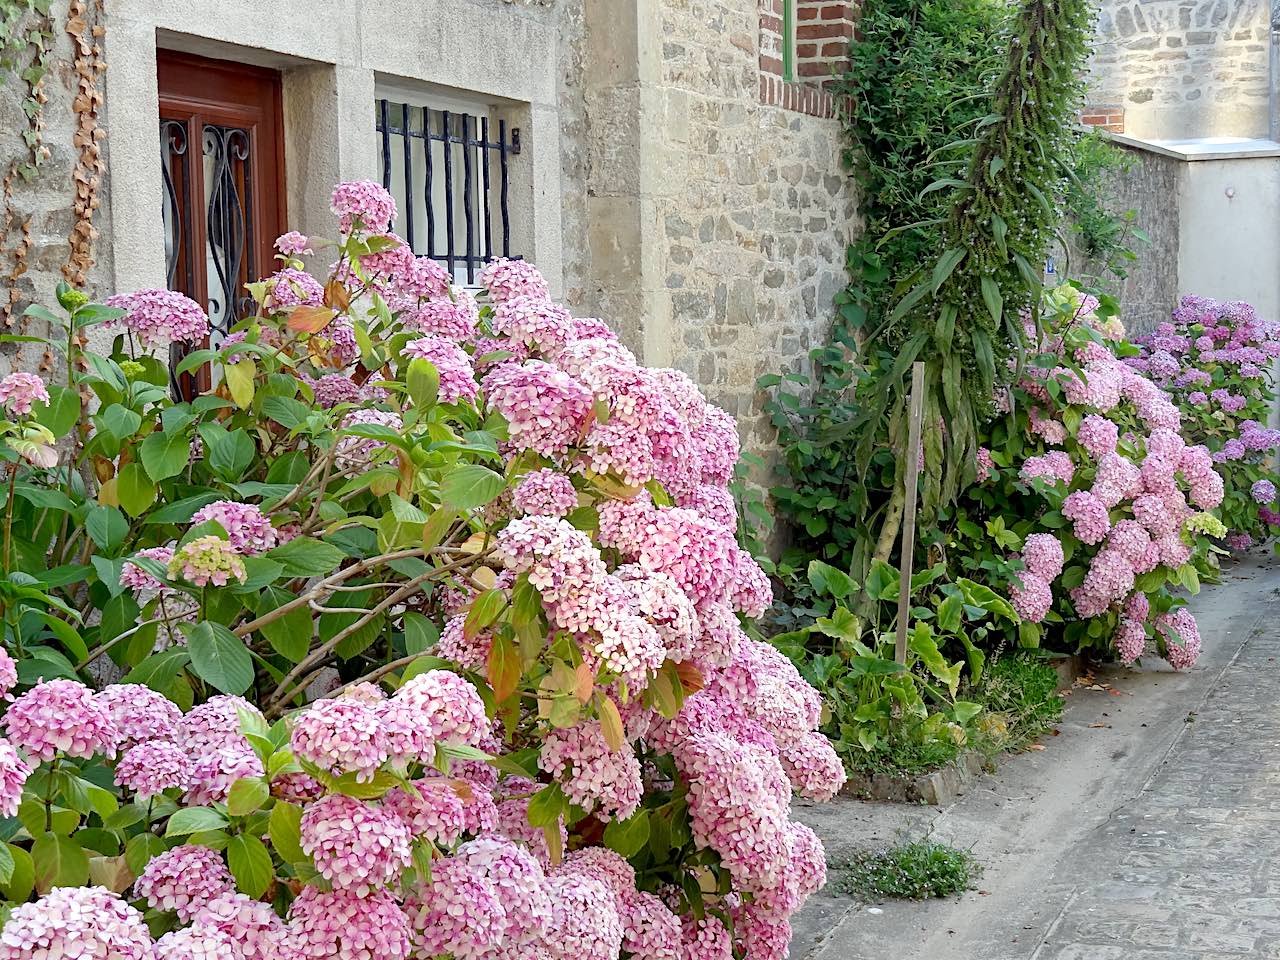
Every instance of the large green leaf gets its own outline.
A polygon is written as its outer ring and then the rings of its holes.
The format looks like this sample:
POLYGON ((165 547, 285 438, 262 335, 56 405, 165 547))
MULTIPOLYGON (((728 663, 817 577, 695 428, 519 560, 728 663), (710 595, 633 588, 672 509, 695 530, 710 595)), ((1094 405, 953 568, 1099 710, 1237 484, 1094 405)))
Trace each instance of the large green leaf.
POLYGON ((222 624, 203 620, 187 633, 192 668, 195 674, 223 693, 242 695, 252 684, 254 675, 252 657, 244 642, 222 624))
POLYGON ((190 457, 190 441, 184 431, 154 432, 144 440, 139 449, 142 463, 151 479, 157 482, 178 475, 188 464, 190 457))
POLYGON ((169 837, 184 836, 200 832, 221 830, 226 827, 228 822, 225 816, 216 810, 209 807, 185 807, 177 810, 168 820, 165 835, 169 837))
POLYGON ((485 505, 497 498, 505 487, 505 480, 501 475, 483 466, 472 464, 458 467, 446 475, 441 485, 441 499, 447 505, 459 510, 474 509, 485 505))
MULTIPOLYGON (((301 606, 259 628, 259 632, 266 638, 275 651, 293 663, 300 662, 309 650, 313 633, 312 613, 308 607, 301 606)), ((268 586, 261 592, 256 612, 259 617, 277 609, 291 600, 296 599, 296 595, 279 587, 268 586)))
POLYGON ((30 851, 35 873, 35 888, 43 894, 56 886, 82 886, 88 883, 90 874, 88 857, 83 848, 71 837, 53 832, 46 832, 35 839, 30 851))
POLYGON ((130 516, 137 517, 146 511, 156 500, 157 490, 156 486, 147 475, 141 463, 133 462, 123 467, 117 476, 116 491, 120 504, 130 516))
POLYGON ((298 537, 268 551, 263 555, 284 565, 286 574, 292 577, 319 576, 333 572, 346 556, 339 548, 325 542, 307 537, 298 537))
POLYGON ((300 825, 302 814, 301 807, 284 801, 277 801, 273 807, 268 822, 268 832, 271 845, 284 861, 290 863, 305 863, 308 859, 300 844, 300 825))

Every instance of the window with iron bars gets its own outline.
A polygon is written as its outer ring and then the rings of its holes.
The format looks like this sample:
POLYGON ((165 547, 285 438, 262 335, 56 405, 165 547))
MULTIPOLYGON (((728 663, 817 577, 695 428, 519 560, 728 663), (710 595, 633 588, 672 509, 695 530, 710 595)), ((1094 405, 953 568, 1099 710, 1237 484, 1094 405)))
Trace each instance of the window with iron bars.
POLYGON ((382 98, 376 101, 376 131, 379 136, 379 172, 383 184, 396 199, 398 210, 397 229, 416 254, 428 256, 445 265, 457 282, 473 286, 479 269, 494 258, 518 256, 511 248, 509 201, 509 158, 520 153, 520 131, 499 118, 495 123, 486 115, 430 108, 382 98))

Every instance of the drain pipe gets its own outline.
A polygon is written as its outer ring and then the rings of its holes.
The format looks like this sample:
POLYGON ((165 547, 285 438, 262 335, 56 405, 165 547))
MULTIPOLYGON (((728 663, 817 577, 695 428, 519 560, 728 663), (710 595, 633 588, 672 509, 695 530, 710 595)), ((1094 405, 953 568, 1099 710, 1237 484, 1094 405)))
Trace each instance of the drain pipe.
POLYGON ((1271 0, 1270 23, 1268 111, 1269 117, 1269 139, 1280 142, 1280 0, 1271 0))

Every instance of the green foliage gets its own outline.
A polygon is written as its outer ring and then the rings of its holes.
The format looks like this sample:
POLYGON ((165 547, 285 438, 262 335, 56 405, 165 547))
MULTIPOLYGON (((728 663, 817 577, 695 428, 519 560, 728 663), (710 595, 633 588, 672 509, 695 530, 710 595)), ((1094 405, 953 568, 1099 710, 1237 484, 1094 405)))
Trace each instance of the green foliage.
POLYGON ((1084 264, 1067 263, 1065 273, 1105 284, 1112 278, 1123 279, 1129 266, 1138 256, 1132 246, 1149 244, 1148 236, 1136 226, 1136 210, 1118 210, 1103 187, 1115 177, 1129 172, 1133 164, 1128 153, 1110 143, 1099 131, 1091 131, 1078 137, 1069 158, 1066 185, 1063 196, 1068 227, 1074 239, 1074 246, 1085 256, 1084 264))
POLYGON ((975 747, 990 753, 1018 750, 1035 741, 1061 720, 1064 700, 1058 695, 1059 674, 1050 664, 1029 654, 1016 653, 993 659, 979 682, 966 692, 966 696, 983 705, 984 711, 979 723, 975 747))
POLYGON ((900 843, 892 847, 858 852, 847 863, 835 865, 835 888, 848 894, 872 901, 891 899, 922 900, 955 896, 972 888, 982 869, 972 854, 927 838, 920 840, 900 843))
POLYGON ((892 757, 911 756, 930 766, 948 761, 966 744, 983 707, 958 695, 966 668, 971 679, 981 678, 986 658, 979 646, 990 631, 1013 618, 1008 602, 973 581, 941 582, 941 565, 913 576, 913 599, 905 665, 896 662, 893 614, 900 581, 899 573, 880 560, 872 565, 866 584, 858 584, 834 566, 813 560, 807 573, 817 619, 810 627, 773 637, 773 641, 796 665, 806 680, 825 695, 829 716, 823 729, 852 770, 894 764, 892 757), (878 622, 870 624, 849 609, 859 596, 870 598, 878 622), (955 660, 945 651, 959 651, 955 660))
POLYGON ((852 45, 849 71, 838 83, 838 91, 850 98, 843 118, 848 145, 844 158, 861 185, 860 208, 865 223, 863 235, 849 251, 850 288, 841 298, 843 318, 855 327, 878 326, 895 287, 938 249, 939 225, 949 200, 943 191, 925 191, 937 178, 962 174, 967 152, 961 142, 990 110, 990 93, 999 71, 1007 37, 1010 8, 1004 0, 890 0, 865 5, 860 15, 857 40, 852 45))

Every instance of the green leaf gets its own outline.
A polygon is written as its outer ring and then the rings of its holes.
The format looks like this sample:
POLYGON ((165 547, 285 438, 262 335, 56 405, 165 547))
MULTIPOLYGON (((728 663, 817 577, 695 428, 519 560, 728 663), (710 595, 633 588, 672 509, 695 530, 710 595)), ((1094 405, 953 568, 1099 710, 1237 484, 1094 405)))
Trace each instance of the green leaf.
POLYGON ((406 386, 416 408, 424 410, 436 402, 440 383, 439 373, 433 364, 423 358, 414 358, 409 362, 405 378, 406 386))
POLYGON ((11 849, 8 844, 0 844, 0 889, 8 884, 13 880, 16 866, 16 861, 11 849))
POLYGON ((255 900, 260 898, 266 891, 274 878, 274 868, 270 854, 261 840, 256 837, 242 834, 232 837, 227 847, 228 866, 239 890, 255 900))
POLYGON ((81 412, 81 400, 77 390, 60 385, 50 384, 47 388, 50 398, 49 403, 37 402, 33 404, 32 411, 35 420, 50 431, 57 440, 69 434, 79 420, 81 412))
POLYGON ((290 577, 311 577, 332 573, 347 555, 337 547, 323 541, 307 537, 298 537, 267 551, 263 556, 282 564, 290 577))
POLYGON ((473 638, 495 622, 506 606, 506 597, 502 590, 491 589, 482 592, 476 597, 467 613, 464 623, 464 637, 473 638))
POLYGON ((541 790, 530 799, 527 813, 529 824, 534 827, 555 826, 567 810, 568 804, 562 789, 558 783, 552 783, 541 790))
POLYGON ((300 844, 300 824, 303 810, 295 804, 278 800, 273 807, 268 822, 268 833, 271 844, 277 853, 285 862, 293 864, 308 862, 308 858, 300 844))
POLYGON ((650 810, 642 809, 625 821, 612 820, 606 827, 603 838, 606 846, 625 858, 629 858, 640 852, 648 841, 650 834, 650 810))
POLYGON ((32 857, 25 849, 12 844, 5 844, 14 864, 11 879, 0 883, 0 891, 9 902, 20 903, 25 902, 30 896, 35 886, 35 872, 32 857))
MULTIPOLYGON (((311 644, 313 633, 312 613, 308 607, 301 606, 257 629, 268 641, 275 651, 293 663, 298 663, 306 656, 311 644)), ((279 587, 269 586, 261 592, 256 612, 258 616, 262 616, 295 599, 296 595, 279 587)))
POLYGON ((224 829, 228 824, 226 817, 216 810, 209 807, 187 807, 179 809, 170 817, 166 827, 165 837, 184 836, 200 832, 224 829))
POLYGON ((963 608, 964 602, 960 594, 954 594, 945 598, 939 605, 937 609, 937 625, 939 630, 945 634, 953 634, 960 630, 963 620, 963 608))
POLYGON ((253 461, 257 451, 253 440, 244 429, 228 431, 217 423, 203 423, 198 430, 205 445, 205 460, 218 477, 228 482, 238 481, 253 461))
POLYGON ((129 533, 129 524, 125 517, 114 507, 98 505, 92 508, 86 517, 85 526, 89 535, 99 548, 108 553, 116 553, 123 544, 129 533))
POLYGON ((821 594, 827 594, 838 600, 846 600, 856 588, 855 583, 846 573, 820 560, 812 560, 809 565, 808 572, 808 579, 814 590, 821 594))
POLYGON ((243 641, 222 624, 203 620, 187 632, 188 642, 192 668, 195 674, 223 693, 242 695, 252 685, 254 674, 252 656, 243 641))
POLYGON ((402 618, 404 632, 406 653, 410 655, 420 654, 434 647, 439 638, 439 632, 433 623, 425 616, 414 611, 406 611, 402 618))
POLYGON ((262 399, 261 408, 263 415, 291 430, 303 425, 312 413, 312 409, 300 401, 291 397, 275 396, 267 396, 262 399))
POLYGON ((215 492, 209 492, 182 499, 166 505, 147 516, 144 522, 151 524, 186 524, 203 507, 224 497, 220 494, 215 492))
POLYGON ((146 511, 156 500, 157 488, 147 475, 141 464, 133 462, 123 467, 117 476, 116 491, 120 504, 130 516, 137 517, 146 511))
POLYGON ((490 503, 500 495, 506 484, 502 476, 485 467, 473 464, 460 467, 447 474, 441 485, 440 494, 443 502, 448 506, 458 510, 474 509, 490 503))
POLYGON ((144 832, 129 839, 125 847, 125 854, 126 864, 136 877, 141 874, 150 860, 169 850, 168 846, 163 839, 149 832, 144 832))
POLYGON ((968 252, 963 248, 946 251, 939 260, 934 269, 931 284, 932 292, 936 295, 938 291, 966 256, 968 252))
POLYGON ((187 467, 190 459, 190 440, 183 430, 171 432, 156 432, 149 435, 142 443, 139 449, 140 457, 143 465, 152 480, 158 482, 177 475, 187 467))
POLYGON ((35 839, 31 849, 31 856, 35 872, 35 889, 43 894, 56 886, 83 886, 87 884, 90 874, 88 857, 83 848, 71 837, 52 832, 46 832, 35 839))
POLYGON ((190 662, 190 653, 184 648, 171 648, 150 655, 135 667, 124 677, 122 682, 143 684, 156 691, 167 695, 179 673, 190 662))
POLYGON ((244 816, 260 808, 269 798, 270 793, 267 783, 260 777, 253 777, 238 780, 232 784, 228 795, 227 804, 228 812, 233 816, 244 816))
POLYGON ((257 371, 257 365, 253 358, 247 357, 234 363, 223 365, 225 381, 234 403, 241 409, 246 409, 253 401, 255 393, 255 379, 257 371))

